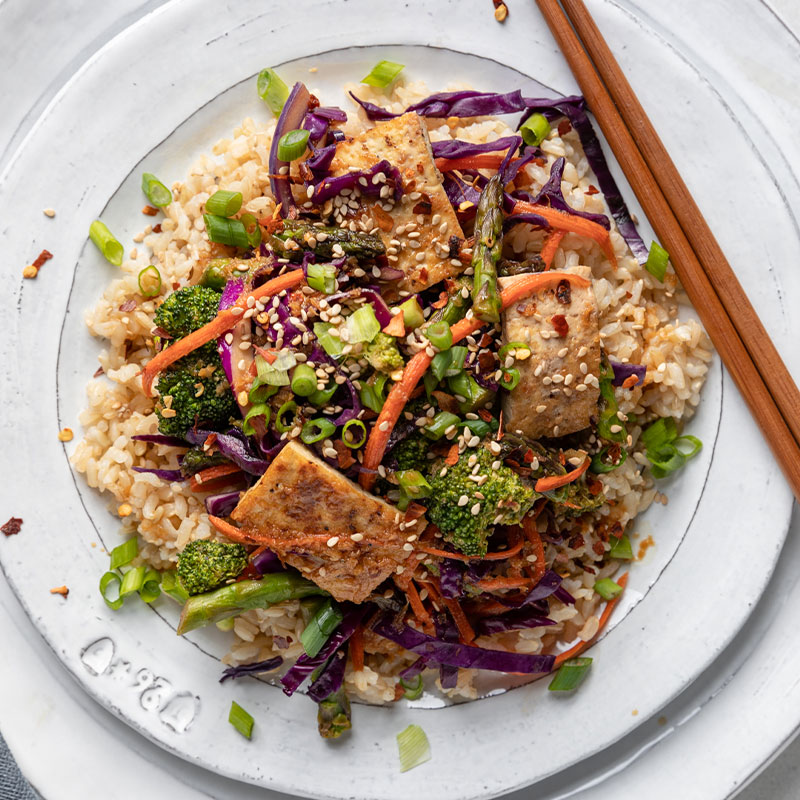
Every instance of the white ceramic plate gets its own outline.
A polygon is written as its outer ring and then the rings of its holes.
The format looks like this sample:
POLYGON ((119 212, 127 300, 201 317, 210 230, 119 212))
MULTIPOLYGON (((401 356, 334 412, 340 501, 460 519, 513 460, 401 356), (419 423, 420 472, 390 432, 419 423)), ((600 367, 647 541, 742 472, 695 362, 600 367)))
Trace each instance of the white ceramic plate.
MULTIPOLYGON (((23 222, 13 233, 9 256, 22 264, 45 245, 59 254, 36 284, 24 284, 16 308, 5 310, 9 409, 3 420, 7 453, 37 454, 12 465, 3 479, 16 516, 24 517, 26 535, 2 543, 2 565, 37 625, 69 669, 98 700, 166 749, 225 774, 292 792, 329 797, 350 796, 354 782, 364 796, 400 797, 417 790, 436 797, 484 797, 537 780, 580 760, 624 735, 689 683, 737 631, 768 578, 788 521, 789 496, 743 408, 716 368, 692 428, 707 444, 703 454, 669 486, 671 505, 647 516, 658 546, 633 573, 627 602, 644 599, 598 649, 594 673, 582 692, 570 699, 548 697, 542 683, 471 704, 436 711, 358 708, 355 735, 332 746, 314 738, 313 704, 253 681, 218 687, 220 639, 203 631, 192 639, 206 656, 145 610, 111 614, 97 597, 96 582, 108 562, 90 543, 99 539, 114 546, 117 526, 101 499, 73 481, 54 433, 61 424, 75 425, 96 351, 79 318, 114 273, 84 241, 89 222, 100 214, 125 242, 141 225, 138 177, 144 167, 170 181, 182 176, 192 159, 246 115, 265 114, 253 92, 251 76, 265 65, 309 54, 283 70, 288 78, 308 78, 309 65, 321 68, 308 82, 328 103, 337 99, 335 87, 364 73, 379 56, 400 60, 437 90, 447 80, 466 80, 483 89, 533 88, 529 80, 491 60, 499 51, 520 53, 514 66, 563 92, 572 92, 573 83, 534 12, 515 8, 514 26, 476 25, 473 17, 431 12, 415 2, 391 26, 392 37, 377 28, 366 4, 315 7, 314 35, 299 45, 283 12, 243 3, 229 14, 223 29, 207 2, 176 2, 124 33, 88 64, 49 108, 2 180, 3 202, 25 195, 34 210, 52 205, 61 211, 43 239, 23 222), (431 739, 435 762, 400 777, 397 772, 394 734, 410 721, 420 721, 431 739), (230 733, 225 720, 232 696, 253 712, 260 725, 252 750, 230 733), (447 50, 384 46, 369 51, 345 48, 387 41, 443 45, 474 54, 467 57, 447 50), (54 602, 47 589, 64 582, 72 588, 68 603, 54 602), (748 480, 736 463, 745 452, 759 481, 748 480), (774 522, 754 539, 751 525, 768 513, 774 522), (430 37, 446 23, 446 41, 430 37), (720 586, 736 589, 720 604, 720 586), (270 20, 281 20, 282 30, 271 32, 270 20)), ((791 221, 762 167, 748 161, 749 143, 698 85, 684 63, 630 27, 631 45, 649 53, 655 75, 669 69, 675 94, 705 105, 705 124, 726 146, 726 157, 742 159, 755 208, 768 207, 777 258, 786 257, 797 244, 791 221)), ((757 252, 754 243, 730 224, 720 230, 748 267, 757 252)), ((698 164, 692 178, 701 184, 721 181, 715 164, 698 164)), ((773 331, 784 331, 783 304, 771 301, 773 331)), ((721 176, 728 197, 742 186, 721 176)), ((631 19, 617 13, 613 22, 625 31, 631 19)), ((757 284, 775 290, 775 277, 757 284)), ((677 154, 691 159, 691 146, 677 154)))

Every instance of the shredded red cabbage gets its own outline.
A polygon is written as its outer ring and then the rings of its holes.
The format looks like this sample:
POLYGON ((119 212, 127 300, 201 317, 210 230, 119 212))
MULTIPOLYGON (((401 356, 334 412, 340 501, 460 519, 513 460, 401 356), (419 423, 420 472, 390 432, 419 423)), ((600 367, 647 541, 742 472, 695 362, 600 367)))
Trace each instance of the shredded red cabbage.
POLYGON ((476 631, 482 634, 488 635, 520 629, 554 625, 554 621, 545 616, 539 615, 535 609, 521 608, 496 616, 482 619, 476 626, 476 631))
POLYGON ((554 593, 554 597, 558 599, 563 603, 569 605, 575 605, 575 599, 563 586, 559 586, 554 593))
MULTIPOLYGON (((437 638, 444 642, 453 643, 457 643, 459 639, 458 629, 446 613, 441 612, 434 615, 434 622, 437 638)), ((458 679, 458 666, 454 666, 446 664, 441 664, 439 668, 440 674, 440 682, 443 689, 451 689, 456 687, 458 679)))
POLYGON ((459 643, 445 642, 404 625, 398 628, 394 627, 390 614, 384 614, 378 617, 372 628, 374 632, 408 650, 416 653, 435 663, 464 668, 473 668, 510 673, 534 674, 551 672, 554 662, 554 655, 532 655, 485 649, 459 643))
POLYGON ((309 139, 312 144, 316 144, 327 135, 331 121, 344 122, 347 120, 347 114, 342 110, 335 107, 319 107, 307 112, 302 127, 309 132, 309 139))
POLYGON ((240 498, 240 491, 232 491, 206 497, 205 501, 205 505, 207 513, 213 516, 220 517, 226 517, 231 513, 238 503, 240 498))
POLYGON ((263 661, 250 664, 238 665, 226 668, 223 672, 219 682, 222 683, 229 679, 236 679, 247 675, 251 675, 273 671, 282 665, 283 661, 282 657, 277 656, 263 661))
POLYGON ((514 146, 518 147, 522 139, 518 136, 510 136, 483 143, 474 143, 456 139, 449 139, 431 143, 434 158, 460 159, 483 153, 508 150, 514 146))
POLYGON ((293 87, 280 114, 273 136, 268 163, 270 175, 270 184, 274 198, 280 205, 280 213, 283 218, 297 218, 298 212, 290 185, 288 174, 281 174, 281 169, 290 165, 278 158, 278 142, 287 132, 300 128, 307 111, 310 98, 308 90, 301 82, 297 82, 293 87))
POLYGON ((439 564, 440 591, 443 597, 453 599, 461 597, 463 593, 463 575, 462 566, 460 562, 453 559, 443 559, 439 564))
MULTIPOLYGON (((217 349, 227 379, 235 396, 235 381, 232 348, 226 341, 227 332, 217 339, 217 349)), ((229 279, 224 288, 219 303, 219 311, 227 309, 234 305, 244 290, 244 279, 229 279)), ((240 330, 249 323, 239 323, 236 328, 240 330)))
POLYGON ((253 475, 262 475, 267 469, 269 462, 256 456, 252 450, 247 436, 235 427, 224 433, 192 428, 187 432, 186 437, 188 441, 195 445, 202 445, 211 434, 216 436, 215 444, 222 453, 244 471, 253 475))
POLYGON ((252 565, 261 575, 274 573, 283 571, 283 566, 278 556, 268 548, 257 554, 252 560, 252 565))
POLYGON ((627 378, 633 375, 637 377, 637 383, 633 386, 644 383, 647 367, 643 365, 617 362, 609 359, 609 362, 613 370, 614 375, 612 385, 617 386, 621 386, 627 378))
POLYGON ((403 193, 403 184, 401 175, 398 169, 386 160, 381 160, 369 169, 358 171, 352 171, 336 177, 325 177, 315 185, 311 200, 318 202, 323 202, 341 193, 345 189, 357 187, 362 195, 379 195, 384 183, 374 183, 372 179, 381 172, 387 177, 387 186, 391 180, 394 186, 394 199, 398 202, 403 193), (367 181, 366 187, 360 183, 361 177, 367 181))
POLYGON ((314 178, 318 181, 325 177, 329 171, 330 165, 336 153, 336 144, 331 144, 324 147, 313 149, 312 155, 304 162, 305 166, 309 168, 314 178))
POLYGON ((184 480, 183 473, 179 470, 133 467, 134 472, 147 473, 153 474, 162 479, 171 482, 180 482, 184 480))
POLYGON ((416 677, 426 669, 428 665, 427 660, 423 657, 418 657, 411 665, 400 672, 399 677, 404 680, 409 680, 416 677))
POLYGON ((316 702, 321 702, 340 689, 343 683, 347 658, 347 650, 346 645, 334 654, 308 689, 308 696, 316 702))

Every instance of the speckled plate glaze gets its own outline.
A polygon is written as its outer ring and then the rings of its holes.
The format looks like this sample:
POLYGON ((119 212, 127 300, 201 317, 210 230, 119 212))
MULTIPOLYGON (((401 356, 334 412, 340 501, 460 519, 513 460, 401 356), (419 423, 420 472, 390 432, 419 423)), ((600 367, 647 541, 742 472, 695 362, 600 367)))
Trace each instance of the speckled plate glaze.
MULTIPOLYGON (((286 80, 303 79, 328 103, 340 99, 342 82, 359 79, 379 57, 400 61, 435 91, 458 79, 484 89, 571 94, 575 85, 532 4, 516 8, 505 26, 459 12, 460 4, 410 1, 399 14, 381 3, 383 24, 376 24, 374 2, 296 2, 290 15, 278 2, 238 2, 221 21, 211 0, 176 0, 125 31, 89 61, 50 105, 0 180, 3 206, 22 196, 27 205, 14 228, 3 232, 9 263, 24 264, 44 246, 58 253, 37 281, 17 286, 14 305, 2 308, 4 371, 2 435, 8 459, 1 474, 10 510, 25 519, 24 535, 0 542, 1 565, 35 624, 70 672, 97 701, 168 751, 225 775, 292 793, 324 798, 384 797, 484 798, 543 779, 587 758, 631 731, 686 687, 734 637, 768 581, 788 525, 791 496, 730 381, 715 362, 692 431, 706 442, 702 455, 665 487, 671 504, 651 510, 635 528, 658 543, 633 570, 624 603, 594 654, 594 670, 580 693, 568 698, 550 697, 543 681, 475 702, 438 709, 357 707, 354 734, 332 745, 316 738, 313 703, 253 680, 217 684, 225 637, 214 630, 175 637, 175 608, 165 598, 151 610, 131 603, 118 613, 107 610, 96 590, 108 559, 92 541, 112 548, 119 540, 117 523, 102 499, 72 474, 56 432, 64 424, 75 428, 98 347, 83 327, 82 315, 114 273, 84 238, 90 221, 100 215, 127 246, 142 223, 139 175, 147 169, 168 182, 183 177, 195 155, 206 150, 244 117, 266 115, 254 91, 253 77, 263 65, 281 65, 286 80), (432 744, 433 762, 399 775, 394 735, 411 721, 423 725, 432 744), (258 721, 254 741, 248 746, 226 725, 231 698, 248 708, 258 721), (50 587, 66 583, 71 588, 68 602, 49 594, 50 587), (48 205, 60 210, 44 228, 37 215, 48 205), (299 20, 309 20, 302 42, 295 31, 299 20)), ((798 296, 796 282, 786 287, 771 268, 797 253, 797 230, 785 193, 722 98, 675 49, 618 6, 607 3, 605 20, 638 56, 660 102, 654 117, 705 209, 713 188, 730 202, 747 202, 750 226, 774 232, 767 243, 753 240, 732 215, 715 206, 708 216, 727 250, 774 336, 787 333, 786 309, 798 296), (699 159, 690 138, 670 135, 686 123, 673 110, 686 102, 703 110, 704 133, 720 142, 720 163, 699 159), (738 175, 722 170, 721 163, 736 163, 738 175)))

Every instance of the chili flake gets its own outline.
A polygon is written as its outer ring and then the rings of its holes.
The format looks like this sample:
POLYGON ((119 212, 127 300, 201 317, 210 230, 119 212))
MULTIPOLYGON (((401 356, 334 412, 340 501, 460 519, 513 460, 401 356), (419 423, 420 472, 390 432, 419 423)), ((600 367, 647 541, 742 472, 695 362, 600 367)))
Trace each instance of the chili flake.
POLYGON ((51 594, 58 594, 62 596, 66 599, 69 593, 67 586, 63 585, 63 586, 51 588, 50 591, 51 594))
POLYGON ((569 326, 564 315, 560 314, 557 314, 552 316, 550 321, 558 336, 562 338, 566 337, 569 330, 569 326))
POLYGON ((0 527, 0 531, 6 536, 15 535, 19 533, 23 522, 22 518, 11 517, 7 522, 0 527))

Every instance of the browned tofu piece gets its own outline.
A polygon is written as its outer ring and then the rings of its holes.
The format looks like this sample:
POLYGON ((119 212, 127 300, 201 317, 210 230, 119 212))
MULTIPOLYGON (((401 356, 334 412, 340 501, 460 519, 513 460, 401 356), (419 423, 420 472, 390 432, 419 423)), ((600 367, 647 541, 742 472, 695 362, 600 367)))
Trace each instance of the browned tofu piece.
POLYGON ((446 278, 459 274, 466 266, 448 257, 450 237, 463 238, 463 233, 442 185, 441 175, 436 167, 424 121, 412 111, 394 119, 378 123, 375 127, 338 145, 330 170, 333 175, 346 174, 351 166, 367 170, 383 158, 401 171, 405 193, 396 205, 391 197, 383 198, 380 204, 367 200, 370 212, 388 252, 389 264, 403 272, 406 277, 399 282, 399 289, 416 293, 446 278))
POLYGON ((254 535, 267 534, 270 538, 270 548, 287 564, 296 568, 339 601, 362 602, 382 582, 407 560, 410 554, 403 549, 408 536, 424 529, 424 521, 402 530, 399 526, 398 512, 395 507, 364 491, 356 484, 318 458, 306 446, 292 440, 278 455, 261 478, 242 498, 231 517, 254 535))
MULTIPOLYGON (((520 373, 520 381, 517 387, 503 397, 505 428, 531 439, 561 436, 587 428, 598 413, 600 353, 599 323, 595 297, 591 287, 581 288, 568 284, 569 293, 546 289, 518 302, 503 313, 503 338, 505 342, 518 341, 528 343, 532 349, 530 357, 515 364, 520 373)), ((501 288, 512 285, 520 276, 499 278, 501 288)))

